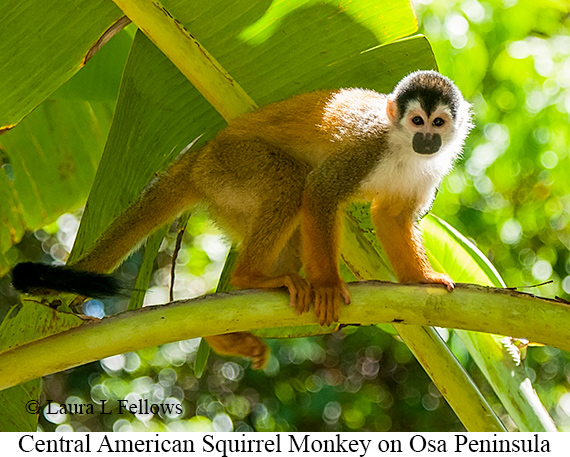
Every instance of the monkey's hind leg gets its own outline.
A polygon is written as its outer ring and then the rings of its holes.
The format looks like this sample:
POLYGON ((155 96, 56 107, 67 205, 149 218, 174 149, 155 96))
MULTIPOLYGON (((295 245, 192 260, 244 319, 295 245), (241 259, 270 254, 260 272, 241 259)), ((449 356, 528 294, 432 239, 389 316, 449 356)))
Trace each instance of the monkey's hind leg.
POLYGON ((269 350, 266 344, 260 339, 248 332, 236 332, 227 334, 210 336, 205 338, 214 351, 222 355, 235 356, 239 356, 251 359, 252 369, 262 369, 267 363, 269 356, 269 350))
MULTIPOLYGON (((292 306, 296 306, 296 311, 300 313, 309 309, 311 297, 309 285, 297 272, 301 268, 298 256, 299 244, 298 231, 290 240, 286 241, 286 246, 282 249, 278 259, 275 259, 275 254, 271 251, 278 248, 270 246, 270 240, 260 245, 255 242, 255 234, 253 234, 252 242, 247 242, 232 276, 232 283, 241 288, 270 288, 287 287, 290 293, 290 301, 292 306)), ((269 351, 266 344, 260 339, 248 332, 237 332, 228 334, 206 337, 206 340, 217 353, 225 355, 237 355, 252 359, 252 368, 259 369, 264 367, 269 357, 269 351)))
MULTIPOLYGON (((213 215, 232 230, 242 241, 237 265, 232 275, 232 284, 240 288, 272 288, 287 287, 291 295, 290 303, 300 312, 309 308, 311 298, 309 285, 298 273, 300 265, 298 253, 299 246, 298 235, 293 237, 298 241, 290 241, 298 224, 304 182, 308 171, 306 166, 298 163, 279 149, 260 140, 228 140, 214 142, 200 161, 196 171, 204 184, 203 190, 213 215), (235 163, 237 154, 229 152, 238 150, 239 163, 235 163)), ((205 338, 215 351, 224 354, 251 357, 253 368, 263 368, 270 353, 264 342, 250 333, 239 332, 205 338)))
MULTIPOLYGON (((262 369, 266 364, 269 357, 269 350, 266 344, 260 339, 248 332, 236 332, 228 334, 211 336, 205 338, 215 352, 219 354, 233 356, 240 356, 252 359, 252 369, 262 369)), ((276 277, 281 275, 294 273, 299 271, 302 265, 300 258, 300 234, 298 229, 289 240, 277 259, 274 264, 271 273, 276 277)))
POLYGON ((300 222, 300 213, 305 182, 311 167, 299 162, 279 148, 258 138, 245 139, 229 136, 215 140, 200 158, 195 171, 195 181, 204 183, 202 192, 206 197, 213 215, 237 234, 242 241, 237 265, 232 275, 231 283, 240 288, 275 288, 286 287, 290 293, 290 303, 300 312, 308 310, 311 301, 309 284, 295 271, 277 271, 274 264, 300 222))
POLYGON ((312 300, 311 292, 309 283, 298 274, 298 269, 284 269, 285 265, 289 266, 290 260, 285 263, 281 262, 285 252, 294 247, 299 243, 289 242, 299 223, 297 202, 287 202, 283 201, 274 204, 271 208, 264 208, 254 226, 254 230, 243 240, 241 252, 230 282, 240 288, 275 288, 286 287, 290 294, 290 305, 295 308, 298 314, 309 310, 312 300))

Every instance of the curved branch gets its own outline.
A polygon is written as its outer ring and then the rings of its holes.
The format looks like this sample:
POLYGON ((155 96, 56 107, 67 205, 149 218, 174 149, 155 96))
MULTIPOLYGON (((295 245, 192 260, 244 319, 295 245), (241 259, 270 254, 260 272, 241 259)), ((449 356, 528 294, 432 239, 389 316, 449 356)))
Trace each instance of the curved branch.
MULTIPOLYGON (((298 316, 289 308, 287 294, 283 292, 253 290, 217 294, 129 311, 98 321, 88 321, 79 327, 11 349, 0 353, 0 390, 40 377, 117 354, 189 338, 263 328, 315 325, 315 316, 311 313, 298 316)), ((379 323, 392 323, 422 325, 432 325, 528 338, 534 341, 569 351, 570 307, 558 301, 541 298, 507 289, 498 289, 472 285, 459 285, 451 294, 442 287, 428 285, 402 285, 377 281, 366 281, 349 285, 353 304, 342 309, 340 323, 346 325, 373 325, 379 323)))

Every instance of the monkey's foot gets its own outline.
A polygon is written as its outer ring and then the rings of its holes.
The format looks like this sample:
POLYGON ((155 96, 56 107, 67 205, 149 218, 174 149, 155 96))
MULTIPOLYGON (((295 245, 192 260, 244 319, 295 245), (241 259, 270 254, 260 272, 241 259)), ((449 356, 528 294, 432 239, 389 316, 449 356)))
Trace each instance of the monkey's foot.
POLYGON ((240 288, 273 288, 286 287, 290 294, 290 306, 295 308, 298 314, 309 311, 311 304, 311 288, 309 284, 306 280, 296 273, 291 273, 278 276, 255 276, 239 275, 234 273, 231 283, 240 288))
POLYGON ((252 359, 252 369, 262 369, 266 364, 269 357, 269 350, 266 344, 261 340, 249 332, 236 332, 227 334, 210 336, 205 338, 215 352, 222 355, 238 356, 252 359))
POLYGON ((340 282, 339 284, 331 286, 317 286, 313 285, 314 300, 315 306, 315 313, 320 326, 328 326, 339 320, 339 315, 341 300, 344 300, 345 305, 349 305, 351 301, 349 293, 344 283, 340 282))
POLYGON ((432 272, 423 276, 425 277, 421 279, 417 282, 423 283, 430 284, 443 284, 446 286, 447 290, 451 292, 454 289, 455 285, 454 281, 447 275, 442 273, 432 272))

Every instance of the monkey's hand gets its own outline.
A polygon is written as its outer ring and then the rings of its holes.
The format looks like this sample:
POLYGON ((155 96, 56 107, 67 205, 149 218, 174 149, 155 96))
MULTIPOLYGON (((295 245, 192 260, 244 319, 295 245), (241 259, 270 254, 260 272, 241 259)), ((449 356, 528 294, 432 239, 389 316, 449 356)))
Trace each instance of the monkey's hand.
POLYGON ((430 272, 425 272, 424 277, 417 281, 421 283, 432 284, 444 284, 449 292, 450 292, 454 289, 455 285, 454 281, 447 275, 443 273, 439 273, 434 271, 430 272))
POLYGON ((290 306, 295 308, 297 314, 309 311, 311 300, 311 289, 309 283, 303 278, 294 272, 293 274, 284 275, 284 285, 289 290, 290 296, 290 306))
POLYGON ((320 285, 316 284, 312 284, 315 308, 315 313, 320 326, 328 326, 339 320, 339 314, 341 301, 344 300, 345 305, 349 305, 351 301, 349 293, 344 282, 340 281, 335 284, 326 284, 320 285))

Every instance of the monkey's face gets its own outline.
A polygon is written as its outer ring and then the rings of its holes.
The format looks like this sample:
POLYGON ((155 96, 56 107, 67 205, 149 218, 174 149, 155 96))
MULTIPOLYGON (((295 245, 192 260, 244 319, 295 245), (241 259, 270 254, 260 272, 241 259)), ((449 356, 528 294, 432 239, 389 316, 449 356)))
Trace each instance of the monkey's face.
POLYGON ((451 80, 436 72, 430 71, 417 71, 402 79, 392 93, 388 95, 386 111, 388 119, 394 128, 400 147, 409 147, 410 153, 425 157, 437 155, 458 155, 461 151, 463 142, 471 126, 470 119, 469 104, 465 102, 460 92, 451 80))
POLYGON ((430 112, 425 111, 419 101, 411 101, 404 115, 400 121, 401 127, 408 132, 411 139, 413 149, 417 154, 429 155, 437 153, 447 141, 453 137, 454 133, 453 119, 450 110, 444 105, 439 104, 430 112))

